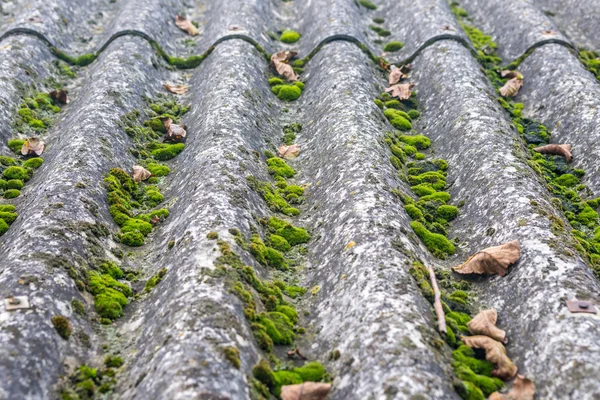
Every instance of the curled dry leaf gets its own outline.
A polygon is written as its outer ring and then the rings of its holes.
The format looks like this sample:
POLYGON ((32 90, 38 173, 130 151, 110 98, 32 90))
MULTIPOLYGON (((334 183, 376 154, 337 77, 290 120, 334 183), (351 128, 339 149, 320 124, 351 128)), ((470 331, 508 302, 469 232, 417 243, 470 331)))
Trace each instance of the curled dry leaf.
POLYGON ((275 69, 280 76, 282 76, 289 81, 298 81, 298 76, 293 69, 293 67, 287 63, 298 53, 294 51, 279 51, 281 52, 274 53, 271 58, 270 66, 275 69))
POLYGON ((45 144, 40 138, 36 137, 33 137, 26 139, 21 149, 21 154, 26 156, 29 155, 35 155, 40 156, 44 150, 45 144))
POLYGON ((397 83, 402 79, 406 78, 406 76, 402 71, 402 69, 395 66, 396 65, 391 65, 390 70, 390 74, 388 80, 389 85, 393 85, 397 83))
POLYGON ((384 55, 387 53, 383 53, 381 57, 379 57, 379 66, 386 71, 388 71, 390 67, 390 64, 384 59, 384 55))
POLYGON ((133 173, 132 177, 135 182, 139 182, 147 180, 151 175, 151 172, 147 170, 141 166, 137 165, 133 165, 133 173))
POLYGON ((452 269, 459 274, 496 274, 503 276, 510 265, 515 263, 520 258, 520 248, 518 240, 516 240, 497 246, 487 248, 473 255, 463 264, 452 269))
POLYGON ((176 94, 183 94, 187 92, 188 92, 189 88, 189 87, 190 86, 181 84, 179 85, 172 85, 168 83, 166 83, 162 85, 170 92, 176 94))
POLYGON ((515 70, 504 70, 500 72, 501 77, 506 78, 517 78, 522 80, 523 79, 523 75, 519 72, 515 70))
POLYGON ((186 131, 184 125, 180 125, 173 123, 172 118, 166 118, 162 120, 167 132, 165 139, 172 142, 180 142, 184 140, 186 136, 186 131))
POLYGON ((279 146, 278 151, 279 156, 286 159, 291 159, 295 158, 299 155, 300 149, 299 145, 297 144, 290 145, 290 146, 283 144, 279 146))
POLYGON ((522 375, 517 375, 513 383, 513 387, 511 389, 508 393, 504 394, 497 392, 492 393, 487 400, 533 400, 535 393, 535 387, 534 382, 522 375))
POLYGON ((467 325, 470 333, 474 335, 484 335, 492 338, 505 344, 507 343, 507 339, 505 331, 496 327, 497 317, 497 311, 493 308, 488 310, 484 310, 478 313, 467 325))
POLYGON ((385 89, 386 92, 391 92, 392 97, 396 97, 400 100, 406 100, 410 98, 411 94, 411 90, 414 86, 414 84, 412 83, 407 83, 405 84, 397 84, 385 89))
POLYGON ((281 387, 281 394, 280 396, 282 400, 324 400, 331 388, 331 384, 314 382, 305 382, 301 384, 289 385, 285 385, 281 387))
POLYGON ((175 22, 177 26, 178 27, 182 30, 187 32, 188 34, 193 36, 198 35, 199 31, 198 30, 188 18, 177 15, 176 18, 175 22))
POLYGON ((344 248, 344 250, 348 250, 354 247, 357 244, 354 241, 350 241, 344 248))
POLYGON ((54 90, 49 93, 49 96, 54 99, 58 102, 64 104, 69 104, 68 93, 66 90, 54 90))
POLYGON ((496 365, 496 369, 492 371, 492 375, 502 379, 507 380, 515 376, 518 369, 507 356, 506 350, 503 344, 489 337, 481 335, 474 336, 464 336, 460 339, 468 346, 475 349, 484 349, 486 353, 486 360, 487 360, 496 365))
POLYGON ((500 73, 502 77, 510 78, 505 84, 499 91, 500 91, 501 96, 506 97, 513 97, 517 95, 519 90, 523 85, 523 76, 519 71, 504 70, 500 73))
POLYGON ((571 148, 571 144, 550 144, 543 146, 534 148, 533 150, 542 154, 546 154, 559 155, 565 157, 567 163, 572 160, 571 148))
POLYGON ((154 216, 154 217, 150 219, 150 223, 154 225, 160 222, 161 220, 161 218, 157 215, 154 216))

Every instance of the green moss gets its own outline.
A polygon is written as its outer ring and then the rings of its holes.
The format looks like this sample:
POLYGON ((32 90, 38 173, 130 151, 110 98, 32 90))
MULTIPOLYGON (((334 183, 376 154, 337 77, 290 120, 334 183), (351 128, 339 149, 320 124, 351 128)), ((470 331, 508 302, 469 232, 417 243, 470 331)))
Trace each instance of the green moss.
POLYGON ((424 220, 424 217, 422 211, 417 207, 413 204, 408 204, 403 207, 408 214, 413 220, 424 220))
POLYGON ((486 398, 480 389, 474 384, 470 382, 464 381, 459 381, 457 380, 454 385, 454 387, 457 392, 463 400, 484 400, 486 398))
POLYGON ((156 163, 150 163, 146 166, 147 170, 151 172, 151 174, 158 177, 162 177, 168 175, 170 172, 170 168, 164 165, 156 163))
POLYGON ((282 227, 276 230, 276 234, 284 238, 291 246, 295 246, 299 244, 307 243, 310 239, 310 234, 303 228, 299 228, 294 226, 290 224, 287 224, 282 227))
POLYGON ((224 354, 226 359, 238 370, 241 366, 240 353, 238 349, 237 348, 232 346, 228 346, 223 349, 224 354))
POLYGON ((151 151, 152 156, 156 159, 160 161, 166 161, 171 159, 177 156, 185 148, 185 144, 181 143, 170 144, 166 143, 161 143, 161 144, 154 145, 155 149, 151 151))
POLYGON ((403 142, 407 144, 415 147, 420 150, 426 149, 430 147, 431 143, 429 138, 423 135, 401 135, 398 139, 403 142))
MULTIPOLYGON (((144 236, 147 236, 152 230, 152 224, 149 223, 142 220, 131 218, 123 225, 121 230, 123 234, 132 233, 138 232, 144 236)), ((143 245, 143 239, 142 242, 143 245)))
POLYGON ((358 0, 358 3, 362 6, 366 8, 371 10, 375 10, 377 7, 377 6, 368 0, 358 0))
POLYGON ((277 383, 275 376, 269 365, 268 361, 263 359, 257 364, 253 368, 252 372, 254 377, 259 381, 265 385, 271 390, 276 387, 277 383))
POLYGON ((475 373, 481 375, 488 376, 492 376, 492 370, 495 368, 493 364, 488 361, 475 358, 475 354, 474 350, 469 347, 465 345, 460 345, 457 349, 452 352, 452 357, 454 361, 458 365, 462 364, 468 367, 475 373))
POLYGON ((273 77, 268 80, 268 84, 271 86, 278 85, 284 85, 285 83, 283 80, 277 77, 273 77))
POLYGON ((63 339, 68 340, 71 334, 72 330, 69 320, 63 316, 54 316, 51 320, 54 327, 57 332, 63 339))
POLYGON ((380 100, 378 99, 374 99, 374 103, 381 109, 385 108, 384 107, 384 103, 380 100))
POLYGON ((4 198, 9 199, 15 198, 19 196, 20 195, 20 191, 16 189, 9 189, 3 192, 5 193, 3 194, 4 198))
POLYGON ((43 159, 38 157, 34 157, 27 160, 23 163, 23 167, 28 168, 36 169, 40 167, 43 163, 43 159))
POLYGON ((71 302, 72 307, 74 312, 79 315, 84 316, 86 315, 86 311, 84 305, 80 300, 74 299, 71 302))
POLYGON ((285 293, 290 297, 294 299, 303 296, 306 292, 307 291, 305 288, 297 286, 286 286, 284 290, 285 293))
POLYGON ((439 191, 441 192, 436 192, 430 195, 427 195, 420 198, 420 201, 424 202, 433 201, 439 201, 445 203, 450 200, 451 196, 448 192, 439 191))
POLYGON ((297 32, 292 30, 285 30, 281 35, 279 39, 280 39, 280 41, 287 44, 291 44, 296 42, 300 39, 301 35, 297 32))
POLYGON ((407 112, 408 114, 412 121, 413 120, 418 119, 420 116, 420 112, 418 110, 412 109, 407 112))
POLYGON ((275 234, 271 234, 269 237, 270 246, 277 250, 282 252, 286 252, 290 250, 291 246, 287 240, 283 237, 275 234))
POLYGON ((17 213, 6 211, 0 211, 0 219, 4 220, 8 225, 12 224, 16 219, 18 215, 17 213))
POLYGON ((468 366, 460 365, 454 370, 458 378, 464 381, 471 382, 481 390, 486 397, 492 393, 499 390, 503 387, 503 383, 501 379, 475 374, 468 366))
POLYGON ((280 100, 288 102, 297 100, 302 94, 302 90, 298 86, 292 85, 284 85, 279 88, 276 94, 280 100))
POLYGON ((15 159, 12 157, 4 156, 0 156, 0 164, 5 166, 9 166, 17 164, 16 163, 15 159))
POLYGON ((267 312, 269 313, 264 313, 259 316, 259 323, 263 325, 266 329, 266 332, 272 340, 274 344, 288 345, 292 344, 295 337, 295 334, 293 330, 293 325, 287 316, 279 312, 267 312))
POLYGON ((158 271, 158 273, 148 280, 143 291, 148 292, 154 288, 154 287, 160 283, 168 271, 167 268, 162 268, 162 269, 158 271))
POLYGON ((25 140, 21 139, 13 139, 8 141, 8 147, 15 153, 20 153, 22 147, 25 142, 25 140))
POLYGON ((219 236, 217 232, 212 231, 208 233, 206 237, 210 240, 216 240, 220 237, 219 236))
POLYGON ((122 366, 123 365, 123 361, 121 357, 117 356, 112 356, 110 355, 106 357, 104 361, 104 365, 109 368, 118 368, 122 366))
POLYGON ((10 180, 13 179, 24 180, 28 180, 29 176, 27 172, 24 168, 17 166, 11 166, 7 168, 6 168, 3 172, 4 177, 10 180))
POLYGON ((453 220, 458 214, 458 208, 454 206, 447 205, 443 205, 439 207, 438 206, 437 212, 438 216, 439 216, 444 219, 444 220, 449 221, 453 220))
POLYGON ((268 159, 267 162, 269 173, 275 176, 275 177, 290 178, 295 175, 295 171, 281 158, 274 157, 268 159))
POLYGON ((445 237, 443 235, 430 232, 423 224, 417 221, 411 221, 411 227, 433 255, 440 258, 444 258, 448 255, 454 254, 455 250, 455 246, 445 237))
POLYGON ((138 247, 143 245, 144 243, 144 235, 138 231, 131 231, 120 235, 119 237, 121 242, 122 243, 128 246, 134 247, 138 247))
POLYGON ((7 180, 6 186, 5 184, 6 189, 15 189, 20 190, 23 188, 24 184, 22 180, 18 179, 12 179, 8 181, 7 180))
POLYGON ((383 50, 386 52, 394 52, 399 50, 403 47, 403 43, 398 41, 391 41, 393 42, 389 42, 384 46, 383 50))
POLYGON ((441 190, 445 188, 446 184, 445 177, 442 173, 435 171, 430 171, 414 176, 409 174, 409 183, 414 186, 425 184, 429 184, 433 189, 437 190, 441 190))
POLYGON ((300 81, 296 81, 292 83, 295 87, 296 86, 302 90, 304 90, 305 86, 306 85, 302 82, 300 81))
POLYGON ((287 263, 284 258, 281 252, 273 248, 266 246, 263 242, 258 234, 254 234, 251 238, 249 246, 249 250, 251 254, 255 257, 258 262, 266 266, 281 270, 285 270, 288 268, 287 263))
POLYGON ((421 197, 431 195, 437 192, 436 191, 436 190, 432 188, 430 184, 425 183, 414 186, 412 186, 411 189, 417 196, 421 197))

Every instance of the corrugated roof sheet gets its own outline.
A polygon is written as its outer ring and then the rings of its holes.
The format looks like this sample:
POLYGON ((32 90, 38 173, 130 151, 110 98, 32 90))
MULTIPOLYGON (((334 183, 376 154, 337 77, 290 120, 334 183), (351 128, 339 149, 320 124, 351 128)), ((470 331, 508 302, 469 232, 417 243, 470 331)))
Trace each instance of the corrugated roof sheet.
MULTIPOLYGON (((16 124, 19 107, 31 93, 50 91, 57 83, 68 89, 70 100, 40 134, 46 143, 42 164, 15 199, 0 199, 0 205, 15 205, 18 216, 0 240, 0 296, 27 296, 31 308, 11 312, 0 304, 0 399, 56 398, 61 391, 75 389, 74 370, 84 364, 101 369, 105 355, 119 354, 125 362, 109 382, 107 397, 128 399, 247 398, 258 396, 252 370, 261 357, 287 361, 285 344, 265 353, 255 338, 256 330, 234 290, 236 268, 222 266, 223 245, 206 237, 213 230, 261 279, 301 285, 308 293, 297 299, 283 298, 301 313, 295 344, 310 361, 321 361, 332 381, 331 398, 459 399, 461 388, 452 367, 452 349, 436 331, 431 305, 410 272, 414 262, 435 266, 439 279, 459 290, 469 286, 469 311, 494 307, 510 340, 505 347, 521 373, 534 381, 539 399, 592 399, 599 396, 600 322, 596 315, 571 315, 564 301, 575 298, 598 304, 600 285, 594 271, 594 249, 580 252, 570 228, 582 229, 593 247, 593 227, 569 226, 569 210, 554 199, 551 183, 537 173, 526 143, 479 62, 486 49, 474 49, 460 22, 474 25, 493 38, 504 66, 517 59, 525 83, 515 100, 523 105, 523 115, 549 127, 553 143, 573 144, 573 168, 585 170, 579 195, 592 201, 600 192, 600 84, 578 59, 577 47, 598 50, 593 2, 553 1, 460 1, 469 18, 457 18, 443 0, 375 0, 375 11, 349 0, 188 2, 177 0, 135 1, 4 1, 0 7, 0 155, 13 156, 7 141, 28 136, 16 124), (447 189, 460 214, 445 227, 457 250, 445 259, 436 258, 414 232, 401 198, 412 195, 410 179, 394 168, 386 139, 393 128, 374 101, 387 86, 387 76, 377 63, 386 42, 402 41, 402 49, 382 55, 392 64, 413 63, 406 82, 413 82, 421 116, 412 121, 414 130, 432 140, 424 158, 447 160, 447 189), (182 118, 188 134, 184 151, 166 163, 172 172, 158 183, 170 215, 158 223, 140 248, 119 243, 119 228, 111 216, 105 177, 113 167, 129 171, 139 160, 139 138, 124 129, 123 116, 165 95, 164 82, 186 83, 190 92, 171 98, 191 108, 182 118), (295 140, 301 147, 299 158, 288 161, 297 174, 287 182, 305 186, 304 201, 297 205, 299 215, 282 215, 256 191, 251 177, 275 186, 263 152, 277 152, 286 125, 303 124, 295 140), (247 245, 256 232, 268 242, 267 219, 275 216, 308 230, 312 239, 286 256, 291 269, 283 272, 262 266, 247 245), (135 294, 119 319, 100 321, 88 279, 103 259, 118 262, 135 294), (522 257, 506 276, 474 279, 467 286, 448 276, 475 251, 519 239, 522 257), (283 102, 273 94, 267 79, 272 75, 265 54, 293 48, 305 62, 299 74, 306 86, 297 102, 283 102), (198 22, 198 36, 188 36, 173 23, 178 13, 198 22), (73 332, 68 340, 59 337, 51 319, 56 315, 67 317, 73 332), (88 66, 72 66, 76 78, 66 77, 64 60, 92 53, 88 66), (301 32, 301 41, 289 46, 275 39, 287 28, 301 32), (242 365, 235 367, 222 353, 226 347, 237 347, 242 365), (168 272, 155 288, 146 292, 144 284, 165 267, 168 272), (186 69, 176 69, 177 59, 198 55, 186 69), (71 301, 81 301, 88 313, 79 315, 71 301)), ((257 312, 268 311, 269 297, 252 289, 257 312)))

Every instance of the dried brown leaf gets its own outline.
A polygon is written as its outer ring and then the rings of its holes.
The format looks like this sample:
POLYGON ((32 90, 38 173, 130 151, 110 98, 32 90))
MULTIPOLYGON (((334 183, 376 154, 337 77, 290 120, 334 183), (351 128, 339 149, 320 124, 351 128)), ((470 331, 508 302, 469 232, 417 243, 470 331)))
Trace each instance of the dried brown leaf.
POLYGON ((181 84, 177 85, 172 85, 168 83, 166 83, 162 85, 170 92, 176 94, 183 94, 189 91, 189 87, 190 86, 181 84))
POLYGON ((390 65, 384 58, 384 57, 385 52, 380 58, 379 56, 379 66, 386 71, 388 71, 390 67, 390 65))
POLYGON ((566 162, 570 162, 572 159, 571 148, 571 144, 551 144, 543 146, 534 148, 533 150, 542 154, 548 154, 559 155, 565 157, 566 162))
POLYGON ((441 30, 454 30, 454 28, 452 26, 448 25, 443 25, 441 28, 441 30))
POLYGON ((150 219, 150 223, 154 225, 160 222, 161 220, 161 218, 157 215, 154 216, 154 217, 150 219))
POLYGON ((134 181, 137 182, 145 181, 146 180, 151 176, 151 172, 147 170, 141 166, 137 165, 133 165, 133 172, 132 176, 134 181))
POLYGON ((542 33, 544 35, 556 35, 557 33, 556 31, 551 29, 546 29, 548 30, 543 30, 542 33))
POLYGON ((283 144, 279 146, 278 151, 279 156, 286 159, 291 159, 295 158, 299 155, 300 149, 299 145, 297 144, 290 145, 290 146, 283 144))
POLYGON ((518 93, 519 89, 523 86, 523 79, 518 77, 514 77, 507 81, 503 87, 499 89, 501 96, 506 97, 515 97, 518 93))
POLYGON ((294 51, 279 51, 281 52, 274 53, 271 58, 270 66, 275 69, 280 76, 282 76, 289 81, 298 81, 298 76, 293 69, 293 67, 287 63, 298 53, 294 51))
POLYGON ((522 375, 517 375, 513 383, 513 387, 511 389, 508 393, 504 394, 497 392, 492 393, 487 400, 533 400, 535 393, 535 384, 529 379, 522 375))
POLYGON ((474 335, 484 335, 492 338, 505 344, 507 343, 507 339, 505 331, 496 327, 497 317, 497 312, 494 308, 488 310, 484 310, 478 313, 467 325, 470 333, 474 335))
POLYGON ((331 388, 331 384, 314 382, 305 382, 301 384, 289 385, 285 385, 281 387, 281 394, 280 396, 282 400, 324 400, 331 388))
POLYGON ((198 35, 199 31, 198 30, 188 18, 177 15, 175 21, 176 25, 182 30, 187 32, 189 35, 193 36, 198 35))
POLYGON ((348 250, 354 247, 357 244, 354 241, 350 241, 344 248, 344 250, 348 250))
POLYGON ((518 78, 522 80, 523 79, 523 75, 519 72, 515 70, 504 70, 500 72, 501 77, 506 78, 518 78))
POLYGON ((235 26, 231 26, 226 29, 233 31, 243 30, 243 28, 241 27, 235 26))
POLYGON ((502 379, 507 380, 515 376, 518 369, 507 356, 506 350, 503 344, 489 337, 481 335, 475 336, 463 336, 461 339, 465 345, 475 349, 484 349, 486 353, 486 360, 487 360, 496 365, 496 369, 492 371, 492 375, 502 379))
POLYGON ((466 262, 459 266, 453 267, 454 271, 460 274, 496 274, 503 276, 510 265, 515 263, 520 258, 520 248, 518 240, 515 240, 498 246, 487 248, 471 256, 466 262))
POLYGON ((45 144, 40 138, 36 137, 33 137, 26 139, 21 149, 21 155, 35 155, 40 156, 44 150, 45 144))
POLYGON ((166 135, 165 140, 173 142, 181 142, 185 140, 186 134, 185 125, 174 124, 171 118, 166 118, 162 120, 167 131, 166 135))
POLYGON ((410 98, 411 94, 411 90, 414 86, 414 84, 412 83, 406 83, 404 84, 397 84, 385 89, 386 92, 391 92, 392 97, 396 97, 400 100, 406 100, 410 98))
POLYGON ((68 93, 66 90, 54 90, 49 93, 49 96, 54 99, 58 102, 64 104, 69 104, 68 93))
POLYGON ((402 79, 406 78, 406 75, 402 72, 401 68, 396 67, 395 65, 391 65, 390 70, 389 79, 388 77, 388 82, 390 86, 395 84, 399 82, 402 79))
POLYGON ((36 16, 28 18, 28 21, 35 23, 41 23, 43 22, 41 18, 39 16, 36 16))

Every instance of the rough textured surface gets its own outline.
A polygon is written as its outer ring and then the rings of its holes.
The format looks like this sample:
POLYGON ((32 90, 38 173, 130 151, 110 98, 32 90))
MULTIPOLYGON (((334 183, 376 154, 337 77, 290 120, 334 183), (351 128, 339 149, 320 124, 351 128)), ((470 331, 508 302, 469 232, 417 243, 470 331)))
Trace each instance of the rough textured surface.
MULTIPOLYGON (((535 382, 539 399, 569 398, 588 399, 600 397, 600 319, 596 316, 573 316, 564 302, 575 297, 598 303, 599 282, 571 246, 570 227, 552 205, 545 185, 527 164, 527 151, 470 50, 452 38, 432 43, 439 34, 467 38, 443 0, 376 0, 377 10, 370 10, 350 0, 189 2, 181 0, 125 1, 50 1, 1 3, 0 34, 16 27, 36 29, 71 56, 95 51, 115 34, 134 29, 156 39, 171 56, 199 55, 228 34, 246 35, 269 52, 296 48, 302 58, 324 41, 328 42, 305 66, 300 79, 307 84, 298 102, 284 103, 270 92, 268 64, 253 45, 238 39, 221 42, 198 68, 179 72, 159 58, 143 37, 120 36, 88 67, 74 68, 78 77, 67 82, 71 103, 64 107, 45 134, 45 162, 16 199, 0 201, 16 205, 19 215, 0 242, 0 399, 55 398, 64 378, 82 363, 99 367, 108 353, 120 354, 125 360, 110 399, 250 399, 252 368, 266 354, 258 348, 241 303, 224 277, 214 277, 218 246, 206 233, 216 231, 262 279, 273 278, 273 271, 258 264, 228 231, 237 227, 246 238, 259 229, 260 219, 276 215, 247 183, 247 176, 272 182, 262 152, 277 150, 285 124, 301 122, 300 156, 289 163, 298 173, 291 181, 307 187, 300 217, 282 217, 309 230, 312 238, 293 278, 310 291, 297 302, 301 325, 308 331, 294 342, 310 360, 322 361, 332 379, 331 399, 456 399, 449 348, 440 343, 431 307, 408 272, 415 259, 444 270, 461 263, 478 250, 518 238, 523 255, 507 276, 476 279, 474 308, 495 307, 509 338, 508 353, 523 373, 535 382), (431 139, 433 154, 449 161, 448 182, 454 205, 463 205, 448 234, 457 242, 457 254, 444 261, 434 259, 410 228, 410 219, 395 192, 412 193, 391 164, 384 134, 392 129, 373 100, 386 86, 387 77, 356 44, 380 56, 385 42, 401 40, 405 47, 385 57, 397 63, 428 43, 416 60, 408 81, 415 83, 422 117, 413 126, 431 139), (188 134, 185 151, 166 164, 172 169, 162 188, 170 214, 137 250, 115 241, 118 229, 109 214, 103 177, 112 166, 129 171, 135 160, 128 150, 134 143, 117 122, 124 113, 146 107, 146 98, 162 93, 165 81, 189 84, 190 91, 177 99, 192 108, 183 118, 188 134), (110 325, 99 325, 91 294, 78 290, 70 269, 85 271, 96 258, 114 259, 140 276, 131 286, 139 295, 125 310, 125 315, 110 325), (54 314, 69 317, 74 332, 68 342, 59 336, 50 322, 54 314), (199 36, 188 36, 174 25, 175 14, 185 14, 199 23, 199 36), (31 309, 6 312, 4 298, 27 295, 31 309), (303 37, 289 46, 275 40, 284 29, 296 29, 303 37), (159 286, 144 294, 144 282, 164 268, 169 270, 159 286), (240 369, 225 358, 224 347, 240 349, 240 369), (72 299, 82 300, 89 315, 85 317, 74 313, 72 299), (389 36, 377 36, 372 25, 391 31, 389 36)), ((599 193, 599 84, 565 46, 547 44, 535 50, 520 66, 526 81, 516 100, 526 103, 524 111, 552 129, 553 141, 573 143, 575 167, 587 170, 584 183, 599 193)), ((476 26, 493 36, 506 63, 537 42, 554 37, 593 47, 595 38, 585 14, 596 6, 588 3, 556 16, 556 26, 535 2, 520 1, 508 7, 500 1, 463 0, 476 26)), ((59 74, 55 58, 40 39, 23 35, 7 37, 0 44, 0 155, 10 155, 6 142, 17 135, 14 126, 15 113, 28 90, 48 91, 59 74)), ((278 346, 274 354, 285 360, 286 346, 278 346)))
POLYGON ((597 33, 597 28, 600 23, 600 5, 597 1, 591 0, 578 1, 572 0, 534 0, 535 5, 537 6, 557 24, 560 28, 578 47, 582 47, 593 50, 600 50, 600 39, 597 33))

